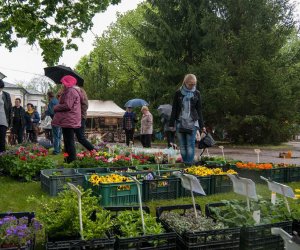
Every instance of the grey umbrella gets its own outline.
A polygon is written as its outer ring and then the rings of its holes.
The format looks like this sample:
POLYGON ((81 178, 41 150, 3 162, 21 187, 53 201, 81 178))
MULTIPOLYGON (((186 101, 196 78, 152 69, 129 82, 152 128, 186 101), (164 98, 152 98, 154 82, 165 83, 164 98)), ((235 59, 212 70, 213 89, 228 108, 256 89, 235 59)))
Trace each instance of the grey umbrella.
POLYGON ((157 109, 161 115, 163 114, 169 116, 171 116, 172 109, 172 105, 168 104, 162 104, 164 105, 160 105, 157 109))

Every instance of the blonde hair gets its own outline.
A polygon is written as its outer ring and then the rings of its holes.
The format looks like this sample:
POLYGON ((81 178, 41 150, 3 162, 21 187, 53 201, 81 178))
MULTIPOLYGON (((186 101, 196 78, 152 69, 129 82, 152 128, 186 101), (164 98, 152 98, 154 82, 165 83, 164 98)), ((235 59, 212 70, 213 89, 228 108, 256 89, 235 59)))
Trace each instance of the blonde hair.
POLYGON ((197 82, 197 79, 195 75, 193 74, 186 74, 183 80, 183 83, 181 84, 185 84, 187 81, 187 80, 192 78, 193 79, 197 82))
POLYGON ((145 110, 149 111, 149 108, 147 106, 143 106, 141 109, 141 111, 145 110))

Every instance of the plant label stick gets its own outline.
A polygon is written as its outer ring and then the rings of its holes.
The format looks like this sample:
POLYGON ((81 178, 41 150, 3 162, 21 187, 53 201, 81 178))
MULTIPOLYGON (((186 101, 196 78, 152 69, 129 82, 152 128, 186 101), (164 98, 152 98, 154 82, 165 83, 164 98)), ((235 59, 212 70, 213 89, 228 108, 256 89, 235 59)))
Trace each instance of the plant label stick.
POLYGON ((80 231, 81 239, 84 240, 83 233, 83 229, 82 216, 82 212, 81 199, 82 193, 75 185, 71 183, 66 183, 69 185, 70 189, 74 191, 77 194, 78 198, 78 203, 79 215, 80 231))
POLYGON ((136 183, 138 191, 138 197, 140 210, 142 222, 142 226, 144 235, 145 235, 145 225, 143 213, 142 204, 141 193, 140 188, 141 184, 136 178, 136 177, 129 176, 129 178, 130 178, 136 183))
POLYGON ((259 155, 261 151, 260 149, 254 149, 254 150, 257 155, 257 163, 259 163, 260 162, 259 155))
POLYGON ((226 161, 225 158, 224 150, 224 146, 219 146, 219 148, 220 148, 222 152, 223 160, 226 161))

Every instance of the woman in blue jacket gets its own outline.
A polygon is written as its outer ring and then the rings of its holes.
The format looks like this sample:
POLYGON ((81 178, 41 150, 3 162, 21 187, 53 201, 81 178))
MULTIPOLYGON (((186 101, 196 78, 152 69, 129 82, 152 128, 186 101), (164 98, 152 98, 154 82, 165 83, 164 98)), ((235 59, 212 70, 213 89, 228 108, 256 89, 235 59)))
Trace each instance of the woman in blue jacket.
POLYGON ((26 138, 28 138, 30 142, 37 143, 38 128, 39 120, 40 122, 40 117, 39 113, 35 110, 33 105, 32 103, 28 103, 27 106, 27 110, 25 114, 26 126, 26 132, 29 137, 26 138))

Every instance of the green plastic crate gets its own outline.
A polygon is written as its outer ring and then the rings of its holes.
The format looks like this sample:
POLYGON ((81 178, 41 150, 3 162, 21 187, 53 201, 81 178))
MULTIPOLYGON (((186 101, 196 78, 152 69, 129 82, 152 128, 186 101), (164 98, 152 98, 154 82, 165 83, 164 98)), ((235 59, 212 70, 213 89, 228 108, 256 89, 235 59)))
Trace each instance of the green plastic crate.
POLYGON ((300 181, 300 168, 298 165, 297 167, 293 167, 287 168, 287 178, 286 182, 295 182, 300 181))
MULTIPOLYGON (((137 184, 134 182, 115 183, 105 184, 100 184, 97 186, 93 186, 88 180, 90 176, 87 175, 84 177, 85 181, 85 187, 87 188, 91 188, 95 196, 100 197, 100 204, 103 206, 119 206, 134 205, 138 204, 138 195, 137 184)), ((141 196, 142 194, 142 185, 141 187, 141 196)))
POLYGON ((75 169, 48 169, 44 170, 41 170, 41 176, 40 174, 41 182, 41 188, 45 191, 51 196, 55 196, 66 188, 66 184, 69 182, 77 186, 78 185, 83 186, 84 179, 84 175, 79 173, 77 173, 75 169))
POLYGON ((179 197, 180 185, 180 179, 175 177, 169 176, 171 177, 165 178, 164 178, 156 176, 155 179, 151 180, 143 180, 143 201, 159 200, 164 199, 175 199, 179 197))
POLYGON ((226 175, 212 175, 211 178, 211 189, 210 194, 225 193, 230 192, 233 190, 233 186, 232 182, 228 176, 226 175))

